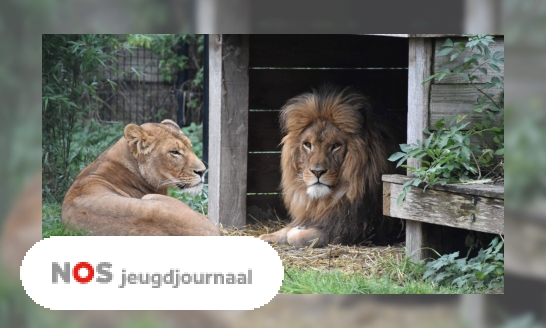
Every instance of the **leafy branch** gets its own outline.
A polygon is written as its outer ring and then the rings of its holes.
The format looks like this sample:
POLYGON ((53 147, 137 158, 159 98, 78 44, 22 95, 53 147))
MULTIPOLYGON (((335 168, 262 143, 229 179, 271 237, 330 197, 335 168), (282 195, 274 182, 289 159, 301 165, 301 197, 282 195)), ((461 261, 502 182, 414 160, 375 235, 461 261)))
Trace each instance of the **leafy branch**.
POLYGON ((504 168, 503 159, 497 156, 504 156, 504 76, 494 76, 480 88, 475 81, 480 78, 478 71, 487 77, 488 71, 487 66, 497 73, 501 73, 499 66, 504 65, 504 51, 491 52, 490 44, 494 43, 493 37, 485 34, 478 35, 468 35, 468 42, 454 42, 450 39, 446 39, 435 56, 440 57, 447 55, 449 68, 445 67, 440 69, 434 74, 424 80, 423 84, 436 79, 440 81, 449 76, 458 77, 478 91, 481 95, 476 100, 476 104, 472 111, 481 115, 481 123, 462 122, 468 115, 459 115, 449 118, 440 119, 435 126, 435 130, 431 132, 428 128, 423 131, 428 137, 424 142, 420 140, 412 144, 400 144, 401 152, 394 153, 388 160, 398 162, 396 167, 404 167, 415 176, 403 185, 403 191, 398 200, 398 205, 402 202, 411 186, 418 186, 424 183, 424 190, 431 185, 440 184, 478 182, 485 183, 502 178, 504 174, 504 168), (420 168, 404 165, 409 158, 414 158, 422 164, 420 168), (499 100, 495 100, 495 95, 487 90, 493 88, 500 89, 499 100), (485 136, 491 136, 495 146, 491 147, 486 140, 485 136), (471 141, 471 137, 477 136, 482 140, 479 144, 471 141), (498 119, 500 123, 497 127, 491 123, 498 119), (492 176, 487 180, 482 180, 482 171, 485 177, 492 176))

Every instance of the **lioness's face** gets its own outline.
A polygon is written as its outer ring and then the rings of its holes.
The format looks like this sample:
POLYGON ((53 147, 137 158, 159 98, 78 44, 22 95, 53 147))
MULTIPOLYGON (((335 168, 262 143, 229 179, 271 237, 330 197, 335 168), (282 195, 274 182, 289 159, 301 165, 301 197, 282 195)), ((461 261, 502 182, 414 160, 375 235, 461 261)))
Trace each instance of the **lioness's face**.
POLYGON ((190 139, 184 135, 173 123, 171 124, 145 124, 140 127, 134 125, 130 128, 135 130, 130 132, 126 127, 125 136, 139 163, 139 169, 141 174, 152 186, 157 187, 156 192, 163 192, 166 188, 175 186, 186 192, 194 195, 201 191, 203 184, 206 167, 193 152, 190 139), (136 138, 131 136, 136 134, 136 138))
POLYGON ((316 122, 304 130, 300 136, 300 146, 299 171, 307 187, 307 193, 310 198, 317 199, 328 196, 338 184, 340 171, 347 151, 347 142, 346 137, 343 132, 330 122, 316 122))

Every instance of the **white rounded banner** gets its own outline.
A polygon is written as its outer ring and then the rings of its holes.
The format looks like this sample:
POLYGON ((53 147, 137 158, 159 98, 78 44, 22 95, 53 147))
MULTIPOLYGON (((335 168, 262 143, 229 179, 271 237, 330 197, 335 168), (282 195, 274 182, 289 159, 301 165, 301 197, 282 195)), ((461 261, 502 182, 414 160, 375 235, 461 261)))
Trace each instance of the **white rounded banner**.
POLYGON ((22 284, 30 298, 43 307, 55 310, 248 310, 258 308, 268 303, 278 292, 284 276, 284 270, 278 254, 267 242, 251 237, 223 237, 89 236, 76 237, 70 236, 46 238, 35 244, 27 253, 22 263, 21 272, 22 284))

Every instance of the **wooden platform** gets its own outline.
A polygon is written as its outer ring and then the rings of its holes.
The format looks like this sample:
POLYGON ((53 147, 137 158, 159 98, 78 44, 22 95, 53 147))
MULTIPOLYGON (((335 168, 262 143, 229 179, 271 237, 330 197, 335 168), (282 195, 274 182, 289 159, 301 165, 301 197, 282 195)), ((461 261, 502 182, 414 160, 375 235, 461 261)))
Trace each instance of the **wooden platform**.
MULTIPOLYGON (((416 222, 503 235, 504 231, 504 185, 468 184, 457 184, 442 186, 429 186, 424 193, 423 187, 413 187, 407 192, 405 201, 398 205, 397 200, 403 189, 403 184, 412 178, 400 175, 386 175, 382 176, 383 184, 383 214, 389 216, 416 222)), ((435 248, 428 239, 437 239, 437 236, 427 236, 427 234, 434 234, 434 230, 423 229, 417 233, 406 232, 406 244, 411 253, 416 252, 416 258, 421 259, 425 256, 420 254, 419 250, 425 247, 435 248)))
POLYGON ((401 204, 397 206, 397 200, 402 191, 402 185, 412 178, 400 175, 383 175, 383 214, 388 216, 405 219, 495 234, 504 234, 504 187, 496 185, 472 184, 459 185, 431 186, 424 193, 422 187, 412 187, 401 204))

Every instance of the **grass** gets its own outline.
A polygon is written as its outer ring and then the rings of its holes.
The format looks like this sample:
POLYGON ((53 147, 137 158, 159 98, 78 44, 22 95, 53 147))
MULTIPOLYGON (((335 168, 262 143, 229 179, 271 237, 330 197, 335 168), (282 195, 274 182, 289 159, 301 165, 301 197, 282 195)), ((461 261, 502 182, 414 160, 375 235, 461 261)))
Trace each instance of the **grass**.
POLYGON ((48 202, 44 202, 42 206, 42 238, 47 238, 53 236, 83 236, 88 234, 83 231, 76 230, 68 228, 61 220, 61 205, 57 203, 48 202))
POLYGON ((336 270, 329 272, 325 272, 310 270, 289 269, 285 271, 285 278, 280 289, 280 293, 293 294, 460 294, 466 291, 455 287, 445 287, 437 286, 421 280, 411 279, 403 283, 398 282, 387 275, 377 276, 375 275, 369 276, 364 273, 346 274, 336 270))
POLYGON ((290 268, 285 269, 285 277, 279 293, 292 294, 485 294, 496 294, 503 293, 504 289, 473 288, 468 285, 460 287, 453 285, 440 285, 423 279, 424 264, 413 261, 405 256, 377 256, 377 264, 369 269, 351 273, 337 269, 329 270, 290 268))

